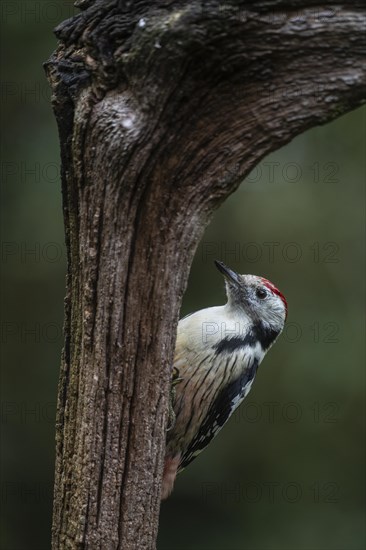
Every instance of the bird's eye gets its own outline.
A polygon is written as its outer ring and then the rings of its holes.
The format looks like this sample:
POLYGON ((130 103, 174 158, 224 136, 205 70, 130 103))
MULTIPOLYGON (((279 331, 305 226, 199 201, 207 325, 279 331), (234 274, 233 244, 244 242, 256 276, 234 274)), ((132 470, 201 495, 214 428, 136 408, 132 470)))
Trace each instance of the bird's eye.
POLYGON ((267 294, 267 292, 266 290, 262 288, 258 288, 256 291, 256 294, 257 298, 262 299, 266 298, 267 294))

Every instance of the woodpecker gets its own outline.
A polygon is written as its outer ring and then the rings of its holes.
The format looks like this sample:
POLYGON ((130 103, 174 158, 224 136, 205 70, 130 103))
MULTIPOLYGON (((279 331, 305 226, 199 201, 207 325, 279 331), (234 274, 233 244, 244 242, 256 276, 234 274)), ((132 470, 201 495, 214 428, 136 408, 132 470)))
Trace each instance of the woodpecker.
POLYGON ((172 406, 175 418, 167 433, 166 449, 162 488, 162 499, 167 498, 172 491, 176 475, 189 465, 217 434, 251 389, 258 367, 267 352, 274 343, 283 329, 287 315, 287 303, 285 298, 275 285, 266 279, 255 275, 241 275, 235 272, 219 261, 215 261, 216 266, 225 278, 227 302, 224 306, 210 307, 188 315, 180 320, 178 324, 172 384, 172 406))

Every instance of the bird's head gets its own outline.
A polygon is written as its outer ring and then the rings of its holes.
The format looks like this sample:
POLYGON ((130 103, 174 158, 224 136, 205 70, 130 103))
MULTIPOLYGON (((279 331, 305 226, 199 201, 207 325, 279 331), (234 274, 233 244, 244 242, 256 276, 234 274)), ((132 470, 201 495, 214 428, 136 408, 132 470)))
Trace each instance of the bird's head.
POLYGON ((261 321, 280 332, 283 328, 287 315, 287 303, 285 298, 281 292, 271 282, 264 278, 253 275, 242 275, 235 272, 229 268, 223 263, 216 260, 215 264, 219 271, 224 275, 226 283, 226 291, 228 299, 228 303, 231 308, 244 311, 245 314, 252 319, 254 323, 261 321))

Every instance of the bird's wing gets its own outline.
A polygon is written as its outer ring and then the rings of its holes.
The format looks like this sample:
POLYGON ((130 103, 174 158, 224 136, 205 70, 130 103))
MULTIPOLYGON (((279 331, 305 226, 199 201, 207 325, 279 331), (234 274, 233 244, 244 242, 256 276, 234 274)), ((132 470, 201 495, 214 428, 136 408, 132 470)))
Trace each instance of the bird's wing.
POLYGON ((191 463, 210 442, 221 429, 231 415, 243 400, 249 391, 257 370, 258 365, 258 361, 254 359, 242 373, 236 378, 220 388, 215 398, 209 407, 197 431, 182 454, 178 472, 182 470, 191 463))

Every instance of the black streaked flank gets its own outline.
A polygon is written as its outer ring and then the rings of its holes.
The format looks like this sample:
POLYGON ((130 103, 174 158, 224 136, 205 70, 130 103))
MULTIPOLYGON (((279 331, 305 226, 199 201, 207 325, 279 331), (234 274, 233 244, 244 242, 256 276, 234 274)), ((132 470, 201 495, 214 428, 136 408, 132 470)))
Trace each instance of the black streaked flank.
POLYGON ((253 379, 256 373, 258 366, 258 362, 256 358, 246 370, 240 376, 225 387, 221 389, 217 397, 210 407, 204 421, 201 425, 197 433, 182 456, 178 471, 180 471, 190 464, 196 457, 210 442, 217 433, 223 426, 236 408, 234 402, 236 399, 243 400, 245 395, 245 391, 248 385, 253 379))
POLYGON ((247 346, 255 346, 259 342, 264 352, 273 343, 279 334, 279 331, 273 329, 265 326, 260 322, 251 327, 247 334, 244 336, 236 336, 224 338, 214 346, 213 346, 216 351, 216 355, 223 353, 232 353, 247 346))

